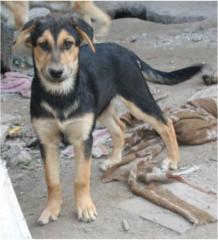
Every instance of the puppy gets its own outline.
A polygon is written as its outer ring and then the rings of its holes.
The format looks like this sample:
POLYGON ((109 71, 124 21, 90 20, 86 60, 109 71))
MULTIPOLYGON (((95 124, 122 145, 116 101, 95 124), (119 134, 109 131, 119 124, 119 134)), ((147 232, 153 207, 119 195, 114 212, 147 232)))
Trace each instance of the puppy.
POLYGON ((148 123, 160 134, 166 146, 167 152, 167 160, 172 168, 177 168, 179 159, 178 147, 176 137, 172 123, 165 118, 152 96, 147 85, 146 80, 167 84, 174 84, 188 79, 200 71, 203 65, 196 65, 168 73, 156 70, 147 64, 132 52, 116 44, 106 43, 93 44, 93 30, 87 23, 76 17, 70 16, 66 17, 46 16, 46 17, 30 21, 24 26, 15 43, 15 47, 24 41, 32 50, 35 72, 32 84, 32 92, 30 108, 32 124, 38 136, 42 158, 44 162, 48 194, 46 206, 39 219, 39 224, 45 224, 52 220, 56 220, 61 210, 62 198, 59 173, 59 145, 63 137, 74 146, 76 166, 75 180, 74 182, 75 200, 78 217, 81 221, 89 222, 96 219, 97 212, 90 195, 90 179, 91 155, 93 138, 92 132, 98 119, 107 128, 112 135, 113 147, 112 157, 107 162, 108 168, 121 160, 124 143, 124 125, 116 115, 111 101, 116 97, 120 98, 135 117, 148 123), (83 39, 88 44, 81 47, 83 39))

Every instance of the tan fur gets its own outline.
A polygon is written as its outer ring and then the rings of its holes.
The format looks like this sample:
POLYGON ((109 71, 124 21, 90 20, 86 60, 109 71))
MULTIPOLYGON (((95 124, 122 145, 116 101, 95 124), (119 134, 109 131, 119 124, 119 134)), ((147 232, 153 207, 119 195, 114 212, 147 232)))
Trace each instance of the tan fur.
POLYGON ((93 52, 95 53, 96 51, 91 39, 89 38, 87 34, 78 27, 77 26, 75 27, 77 31, 82 38, 84 40, 85 40, 93 52))
POLYGON ((40 78, 42 83, 46 90, 48 92, 61 95, 63 94, 67 94, 71 91, 73 90, 75 81, 75 74, 77 73, 78 65, 78 61, 76 61, 74 67, 73 65, 71 76, 70 76, 62 82, 60 83, 51 83, 45 79, 42 75, 43 74, 40 74, 40 78))
MULTIPOLYGON (((93 2, 89 0, 90 1, 72 1, 71 4, 72 9, 82 15, 85 21, 91 25, 91 18, 95 19, 100 23, 101 27, 99 30, 99 35, 105 35, 108 31, 111 20, 108 14, 107 14, 93 3, 93 2)), ((14 17, 15 21, 16 28, 19 29, 28 21, 29 15, 28 17, 29 6, 29 2, 27 1, 18 1, 20 2, 12 1, 2 1, 2 2, 12 13, 14 17)))
POLYGON ((59 35, 57 39, 57 45, 59 48, 62 47, 65 40, 72 41, 74 44, 75 42, 75 38, 71 35, 64 29, 59 33, 59 35))
POLYGON ((46 144, 45 146, 44 144, 46 158, 44 159, 45 161, 44 168, 45 166, 45 176, 47 187, 48 192, 47 203, 45 208, 40 216, 39 221, 41 224, 45 224, 49 222, 49 219, 56 220, 60 214, 62 202, 62 196, 60 183, 59 168, 59 146, 57 145, 52 145, 46 144))
POLYGON ((57 38, 57 42, 58 48, 54 48, 56 44, 54 38, 49 30, 46 30, 38 40, 37 46, 33 48, 35 59, 35 63, 39 73, 41 81, 44 86, 48 92, 61 94, 65 94, 73 90, 75 76, 77 72, 78 68, 78 58, 79 48, 73 45, 70 50, 64 51, 60 51, 60 48, 63 44, 65 40, 70 40, 75 42, 75 40, 66 30, 62 30, 57 38), (68 79, 60 83, 52 83, 46 80, 45 74, 48 74, 49 68, 57 69, 59 66, 63 67, 65 72, 69 75, 68 79), (42 50, 38 44, 45 41, 48 42, 52 50, 48 52, 42 50), (57 64, 56 62, 55 59, 59 59, 57 64))
POLYGON ((128 108, 131 112, 137 119, 142 120, 150 124, 160 135, 164 142, 167 149, 167 153, 168 157, 167 161, 169 161, 170 165, 171 168, 174 169, 178 168, 179 156, 179 154, 178 145, 174 128, 171 121, 170 120, 165 124, 159 121, 155 118, 146 114, 143 112, 133 103, 124 99, 125 98, 120 97, 120 98, 128 108))
POLYGON ((98 121, 108 129, 112 137, 113 147, 112 155, 111 155, 110 159, 105 161, 101 166, 102 170, 105 170, 116 163, 121 161, 122 159, 122 155, 124 144, 124 131, 125 127, 123 123, 121 121, 116 115, 115 109, 114 108, 112 104, 99 116, 98 121))
MULTIPOLYGON (((74 63, 78 58, 79 48, 74 45, 67 51, 62 51, 60 54, 60 60, 61 64, 66 65, 66 64, 69 65, 74 64, 74 63)), ((64 43, 64 41, 73 41, 71 42, 75 43, 75 38, 69 34, 66 30, 62 30, 59 35, 57 39, 57 45, 60 50, 64 43)))
POLYGON ((16 28, 19 29, 28 21, 28 19, 29 3, 26 1, 18 1, 20 2, 12 1, 2 1, 3 4, 9 8, 12 13, 14 17, 15 23, 16 28))
POLYGON ((42 71, 47 64, 49 64, 51 60, 51 54, 49 52, 43 51, 39 45, 40 43, 44 42, 48 42, 49 46, 52 48, 54 48, 55 42, 53 37, 50 31, 48 30, 46 30, 38 40, 37 42, 37 46, 33 48, 34 55, 35 59, 35 63, 38 70, 42 71))
POLYGON ((13 45, 13 50, 14 50, 20 45, 24 43, 26 43, 24 44, 28 47, 31 47, 29 39, 30 39, 30 34, 33 29, 34 29, 35 25, 33 24, 32 26, 22 31, 18 36, 16 40, 13 45))
MULTIPOLYGON (((79 106, 79 102, 77 101, 76 101, 66 109, 63 110, 63 114, 65 118, 68 118, 69 115, 76 110, 79 106)), ((41 107, 45 109, 47 111, 55 118, 59 117, 57 116, 57 112, 47 103, 48 102, 42 101, 40 105, 41 105, 41 107)))
POLYGON ((80 104, 79 101, 75 101, 75 102, 68 107, 69 108, 64 109, 64 117, 67 118, 68 118, 71 113, 76 111, 78 108, 80 104))
MULTIPOLYGON (((61 122, 56 119, 44 118, 46 119, 33 119, 32 122, 33 126, 37 133, 41 142, 43 143, 50 144, 57 144, 59 140, 59 136, 60 132, 61 132, 66 135, 71 144, 78 145, 81 141, 85 141, 88 137, 91 130, 94 118, 94 117, 93 113, 88 113, 83 116, 78 117, 74 118, 61 122)), ((51 111, 56 115, 55 112, 55 108, 51 111)))
POLYGON ((91 113, 90 113, 78 118, 74 118, 71 120, 64 122, 63 127, 68 140, 74 147, 76 163, 76 172, 74 186, 76 204, 77 210, 78 218, 85 221, 95 220, 95 216, 97 215, 96 210, 91 198, 90 193, 90 183, 91 159, 87 159, 85 156, 84 142, 88 139, 93 123, 94 119, 94 115, 91 113))
POLYGON ((59 144, 60 140, 60 129, 58 125, 58 122, 54 119, 46 119, 48 118, 43 119, 39 118, 41 119, 32 119, 32 124, 38 136, 41 143, 44 144, 55 145, 59 144))
POLYGON ((71 119, 72 120, 68 120, 63 123, 64 132, 65 132, 67 137, 71 143, 75 146, 82 144, 80 143, 88 139, 92 126, 94 120, 94 116, 93 113, 88 113, 84 115, 84 116, 71 119))
POLYGON ((91 20, 92 18, 97 20, 100 24, 101 26, 98 32, 99 35, 105 35, 108 31, 111 20, 108 14, 107 14, 98 7, 91 1, 76 1, 71 3, 72 7, 76 12, 80 13, 87 22, 88 23, 91 25, 91 20))
POLYGON ((91 164, 91 159, 87 159, 84 154, 84 146, 82 142, 81 143, 76 145, 74 149, 75 150, 76 166, 76 173, 74 185, 75 199, 76 206, 77 210, 77 214, 79 219, 84 221, 88 221, 95 220, 96 218, 97 213, 94 205, 91 198, 90 193, 90 186, 91 164))
POLYGON ((36 131, 41 143, 43 144, 45 152, 45 160, 44 158, 45 164, 45 174, 48 191, 47 203, 39 219, 40 224, 44 224, 48 223, 50 218, 53 220, 57 219, 61 209, 62 199, 60 183, 59 170, 59 152, 60 134, 59 130, 55 121, 44 119, 45 120, 39 119, 33 119, 32 123, 35 130, 36 131))
POLYGON ((39 37, 37 41, 38 44, 42 42, 43 42, 47 41, 51 47, 54 47, 55 41, 53 36, 49 30, 45 30, 42 34, 43 35, 39 37))
POLYGON ((40 103, 40 104, 42 108, 43 108, 48 112, 55 118, 57 118, 57 113, 56 112, 47 102, 43 101, 40 103))
MULTIPOLYGON (((92 126, 94 118, 93 113, 88 113, 83 116, 61 122, 55 119, 33 119, 32 123, 41 143, 45 146, 45 169, 46 181, 48 188, 48 195, 47 204, 39 219, 40 224, 47 224, 50 218, 56 220, 60 212, 62 202, 59 175, 58 150, 60 139, 60 134, 61 132, 65 134, 69 142, 74 145, 76 162, 75 192, 76 203, 77 207, 78 217, 86 221, 93 218, 96 214, 96 211, 91 199, 90 194, 89 180, 90 178, 90 169, 91 161, 84 156, 84 142, 88 139, 92 126)), ((51 112, 55 112, 54 108, 51 112)))

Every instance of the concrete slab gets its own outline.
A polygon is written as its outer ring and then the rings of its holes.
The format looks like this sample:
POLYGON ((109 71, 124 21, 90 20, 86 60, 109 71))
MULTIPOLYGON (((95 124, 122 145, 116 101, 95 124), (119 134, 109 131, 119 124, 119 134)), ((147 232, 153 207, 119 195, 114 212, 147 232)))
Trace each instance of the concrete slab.
POLYGON ((5 114, 1 113, 1 117, 0 120, 1 124, 6 124, 12 120, 15 119, 15 116, 14 116, 7 114, 3 113, 5 114))
POLYGON ((1 123, 0 128, 0 142, 2 145, 6 137, 10 127, 7 125, 2 125, 1 123))
MULTIPOLYGON (((186 232, 191 229, 193 225, 186 220, 182 217, 177 214, 156 205, 142 198, 134 197, 134 198, 126 200, 119 204, 118 207, 133 214, 135 214, 147 220, 151 221, 174 231, 181 234, 186 232)), ((217 199, 216 195, 211 195, 192 188, 186 184, 175 182, 176 183, 166 184, 163 186, 174 194, 181 199, 194 206, 200 209, 205 211, 211 215, 217 220, 217 199)), ((211 164, 209 168, 208 165, 203 165, 200 167, 201 171, 194 173, 189 177, 189 181, 202 188, 209 191, 214 191, 214 189, 204 177, 204 173, 210 171, 212 175, 216 174, 216 167, 212 166, 216 164, 211 164)))
MULTIPOLYGON (((109 4, 100 1, 96 3, 106 11, 112 14, 119 9, 120 13, 124 10, 126 11, 128 8, 128 12, 134 15, 134 14, 138 13, 140 17, 147 19, 148 21, 157 22, 165 24, 199 21, 206 19, 211 20, 215 20, 216 22, 217 17, 216 12, 217 6, 217 2, 213 1, 207 2, 199 2, 195 1, 189 2, 181 1, 171 2, 173 1, 168 2, 164 1, 125 1, 117 2, 119 1, 114 1, 109 4)), ((121 16, 126 14, 119 14, 121 16)))
POLYGON ((143 219, 151 221, 176 232, 181 234, 186 232, 187 231, 193 227, 190 223, 180 216, 166 209, 164 209, 142 198, 138 197, 134 197, 134 198, 124 201, 118 205, 118 208, 129 212, 133 214, 135 214, 143 218, 143 219))
POLYGON ((9 176, 6 168, 3 163, 1 159, 0 160, 0 197, 1 195, 0 202, 0 224, 1 228, 0 235, 0 239, 31 239, 31 236, 25 220, 21 209, 16 196, 9 176))

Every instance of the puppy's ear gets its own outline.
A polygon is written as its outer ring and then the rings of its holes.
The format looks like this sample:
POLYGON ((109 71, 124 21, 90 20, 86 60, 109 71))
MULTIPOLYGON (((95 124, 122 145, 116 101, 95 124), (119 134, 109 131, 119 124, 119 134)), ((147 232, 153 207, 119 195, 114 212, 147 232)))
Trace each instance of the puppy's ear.
POLYGON ((17 48, 20 44, 24 43, 26 46, 31 48, 32 47, 31 38, 31 31, 32 33, 36 25, 36 20, 34 19, 26 23, 23 27, 21 31, 18 35, 14 43, 13 44, 13 49, 17 48))
POLYGON ((89 46, 94 53, 96 52, 95 48, 93 44, 93 38, 94 34, 93 33, 93 29, 90 25, 80 18, 79 18, 75 16, 71 16, 71 24, 73 25, 80 36, 82 40, 84 40, 89 46))

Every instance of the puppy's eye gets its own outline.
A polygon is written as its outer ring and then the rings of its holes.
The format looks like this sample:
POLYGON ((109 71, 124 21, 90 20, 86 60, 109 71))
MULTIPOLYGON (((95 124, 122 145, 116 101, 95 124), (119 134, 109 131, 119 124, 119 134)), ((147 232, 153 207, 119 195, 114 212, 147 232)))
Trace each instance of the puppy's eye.
POLYGON ((47 41, 43 41, 45 42, 39 42, 39 44, 38 44, 41 48, 42 50, 47 51, 51 48, 50 47, 47 41))
POLYGON ((65 40, 63 44, 63 48, 64 50, 68 50, 72 47, 74 43, 72 41, 66 40, 65 40))

